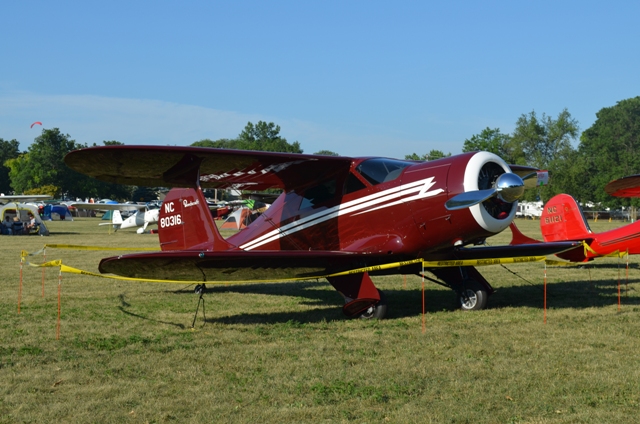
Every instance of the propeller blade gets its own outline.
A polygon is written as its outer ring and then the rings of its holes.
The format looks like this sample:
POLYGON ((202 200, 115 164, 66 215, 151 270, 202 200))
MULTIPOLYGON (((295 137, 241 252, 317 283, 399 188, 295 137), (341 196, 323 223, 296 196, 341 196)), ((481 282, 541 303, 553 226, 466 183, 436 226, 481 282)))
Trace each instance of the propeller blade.
POLYGON ((539 186, 548 184, 549 176, 547 171, 540 171, 531 173, 521 177, 525 184, 525 189, 530 189, 539 186))
POLYGON ((471 207, 484 201, 496 195, 498 191, 494 188, 481 190, 471 191, 462 193, 450 199, 445 203, 445 207, 449 210, 457 210, 471 207))
POLYGON ((537 186, 537 172, 533 172, 528 174, 521 177, 524 182, 525 188, 526 189, 528 189, 533 188, 537 186))
POLYGON ((498 192, 498 197, 505 202, 512 203, 521 198, 524 193, 525 185, 522 178, 520 178, 517 174, 511 173, 506 173, 499 176, 495 184, 498 192))

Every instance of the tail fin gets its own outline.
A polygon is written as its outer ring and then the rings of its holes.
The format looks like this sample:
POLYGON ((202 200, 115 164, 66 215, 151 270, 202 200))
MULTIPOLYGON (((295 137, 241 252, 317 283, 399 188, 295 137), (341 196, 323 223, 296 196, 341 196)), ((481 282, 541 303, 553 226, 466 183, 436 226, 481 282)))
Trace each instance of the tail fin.
POLYGON ((220 234, 213 219, 201 189, 183 188, 174 188, 166 196, 161 207, 158 223, 160 245, 163 251, 178 250, 191 250, 214 251, 229 250, 235 247, 226 241, 220 234))
POLYGON ((544 206, 540 222, 541 231, 544 239, 547 242, 571 240, 583 240, 592 237, 592 233, 578 204, 572 196, 565 194, 561 194, 555 196, 544 206))
POLYGON ((513 245, 532 244, 541 243, 540 241, 529 237, 523 234, 513 221, 510 225, 510 228, 512 232, 512 240, 509 245, 513 245))
POLYGON ((116 209, 112 211, 112 223, 114 226, 118 225, 118 226, 122 224, 123 222, 120 211, 116 209))

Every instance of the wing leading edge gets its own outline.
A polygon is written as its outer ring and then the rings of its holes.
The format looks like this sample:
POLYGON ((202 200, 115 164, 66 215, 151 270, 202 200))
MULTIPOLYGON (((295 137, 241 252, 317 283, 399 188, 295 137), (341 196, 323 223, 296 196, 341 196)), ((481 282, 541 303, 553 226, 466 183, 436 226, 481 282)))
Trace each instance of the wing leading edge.
MULTIPOLYGON (((300 278, 317 278, 335 273, 398 262, 409 261, 417 258, 335 251, 252 251, 231 250, 227 251, 174 251, 134 254, 107 258, 101 261, 99 268, 101 273, 110 273, 128 277, 145 279, 200 281, 273 281, 300 278)), ((582 246, 577 242, 558 242, 513 246, 502 246, 463 248, 444 254, 426 255, 425 260, 466 260, 511 257, 542 256, 566 251, 582 246)), ((374 270, 369 274, 410 273, 418 273, 421 265, 416 264, 378 272, 374 270)))
POLYGON ((177 187, 194 187, 198 177, 201 186, 207 188, 227 188, 232 187, 259 191, 271 188, 278 188, 286 190, 320 180, 336 174, 348 172, 353 158, 328 156, 234 150, 210 148, 166 146, 98 146, 70 152, 65 158, 65 164, 76 171, 103 181, 127 185, 177 187))

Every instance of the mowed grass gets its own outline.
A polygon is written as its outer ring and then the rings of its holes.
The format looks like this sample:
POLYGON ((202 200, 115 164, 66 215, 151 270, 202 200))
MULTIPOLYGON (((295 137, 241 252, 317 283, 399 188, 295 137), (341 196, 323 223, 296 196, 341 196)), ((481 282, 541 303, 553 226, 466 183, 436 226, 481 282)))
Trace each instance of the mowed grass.
MULTIPOLYGON (((425 281, 426 316, 422 316, 421 280, 415 276, 374 277, 374 282, 386 293, 389 305, 388 318, 381 321, 351 320, 342 317, 342 299, 325 281, 211 286, 205 296, 205 321, 200 307, 195 330, 190 329, 199 300, 192 286, 116 281, 81 275, 62 274, 60 339, 56 340, 58 269, 45 270, 45 292, 42 298, 42 269, 25 267, 19 315, 18 304, 20 250, 35 252, 46 244, 157 247, 156 235, 137 235, 132 229, 111 234, 94 219, 79 219, 73 222, 50 223, 51 237, 0 236, 0 422, 149 423, 192 422, 270 423, 293 422, 421 423, 526 423, 635 422, 640 412, 640 277, 637 257, 631 256, 628 277, 624 259, 601 259, 588 267, 548 268, 547 323, 543 322, 543 285, 545 269, 542 263, 484 267, 479 269, 497 290, 485 311, 468 313, 457 310, 453 292, 425 281), (621 280, 621 305, 618 309, 618 284, 621 280)), ((96 272, 99 259, 119 252, 47 249, 47 260, 60 259, 67 265, 96 272)), ((539 238, 538 222, 519 220, 518 224, 525 234, 539 238)), ((510 242, 510 230, 489 240, 492 245, 510 242)), ((622 223, 590 223, 597 232, 622 223)), ((34 263, 42 262, 41 256, 28 258, 34 263)))

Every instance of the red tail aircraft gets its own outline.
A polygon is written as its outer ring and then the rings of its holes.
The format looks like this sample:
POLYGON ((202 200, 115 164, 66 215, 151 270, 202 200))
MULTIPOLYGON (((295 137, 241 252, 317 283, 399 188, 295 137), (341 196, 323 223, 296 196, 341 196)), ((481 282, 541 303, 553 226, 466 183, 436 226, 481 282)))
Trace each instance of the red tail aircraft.
MULTIPOLYGON (((557 254, 561 258, 576 262, 584 262, 619 251, 631 254, 640 254, 640 221, 635 222, 609 231, 598 233, 592 232, 580 207, 572 196, 565 194, 560 194, 549 200, 543 209, 540 222, 540 226, 544 242, 573 241, 585 241, 589 247, 585 249, 577 249, 557 254)), ((640 176, 635 175, 610 182, 604 189, 608 194, 619 197, 640 197, 640 176)), ((513 227, 514 238, 520 241, 515 243, 530 243, 536 241, 516 234, 513 227)))
MULTIPOLYGON (((74 170, 108 182, 148 186, 183 187, 172 189, 164 200, 159 221, 159 238, 162 252, 125 255, 103 259, 99 267, 100 271, 134 278, 197 281, 270 281, 327 276, 329 283, 344 296, 343 312, 348 316, 383 317, 387 308, 384 296, 373 284, 370 275, 423 273, 420 259, 431 260, 482 259, 553 254, 574 248, 580 244, 569 242, 527 244, 519 246, 472 247, 509 226, 515 216, 517 202, 524 191, 524 181, 498 156, 485 152, 474 152, 427 162, 417 162, 376 157, 356 158, 187 147, 147 146, 101 146, 70 152, 64 160, 74 170), (243 230, 226 239, 220 235, 205 202, 201 187, 216 188, 232 187, 255 191, 278 187, 284 191, 265 213, 243 230), (400 265, 393 268, 384 267, 390 263, 400 265)), ((457 293, 463 309, 482 309, 494 289, 473 266, 427 269, 457 293)), ((536 176, 534 169, 520 167, 516 172, 536 176)))

